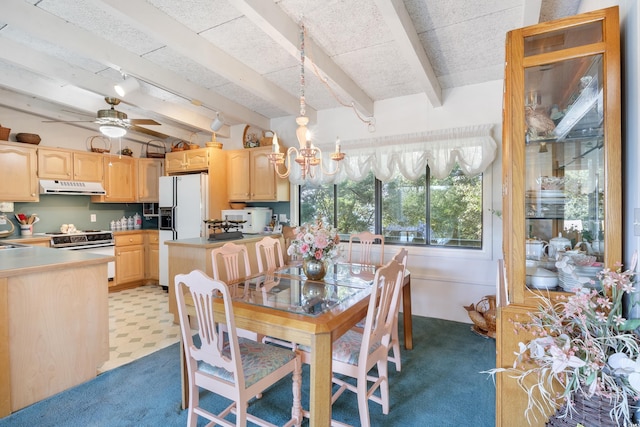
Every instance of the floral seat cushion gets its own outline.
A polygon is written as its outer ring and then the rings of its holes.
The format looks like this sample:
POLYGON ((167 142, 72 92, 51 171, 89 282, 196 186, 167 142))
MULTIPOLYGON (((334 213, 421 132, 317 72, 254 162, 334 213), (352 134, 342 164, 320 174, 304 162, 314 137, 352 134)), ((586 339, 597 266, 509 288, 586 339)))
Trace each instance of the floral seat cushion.
MULTIPOLYGON (((296 357, 294 352, 290 350, 244 338, 238 338, 239 347, 244 373, 246 387, 250 386, 296 357)), ((232 373, 222 368, 213 366, 205 362, 200 361, 198 364, 199 369, 204 372, 230 382, 234 382, 234 377, 232 373)), ((230 351, 227 344, 223 350, 225 356, 230 357, 230 351)))
MULTIPOLYGON (((333 344, 333 352, 332 356, 333 360, 342 362, 357 366, 363 335, 357 331, 349 330, 337 340, 333 344)), ((301 345, 299 348, 303 351, 308 352, 312 351, 309 347, 301 345)), ((379 342, 371 347, 370 353, 376 350, 381 344, 379 342)))

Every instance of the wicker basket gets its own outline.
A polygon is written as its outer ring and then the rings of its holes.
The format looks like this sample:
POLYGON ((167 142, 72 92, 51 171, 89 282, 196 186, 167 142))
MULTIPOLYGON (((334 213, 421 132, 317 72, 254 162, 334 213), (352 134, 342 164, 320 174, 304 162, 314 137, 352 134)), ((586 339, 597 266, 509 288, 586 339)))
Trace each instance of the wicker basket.
POLYGON ((151 140, 146 143, 145 150, 145 156, 148 158, 164 158, 166 153, 166 147, 163 141, 157 140, 151 140), (161 150, 162 151, 150 151, 150 147, 161 150), (158 143, 161 145, 155 144, 151 144, 154 142, 158 143))
POLYGON ((11 129, 3 127, 0 124, 0 140, 8 141, 11 129))
MULTIPOLYGON (((612 406, 608 399, 595 396, 588 399, 584 397, 582 393, 576 393, 573 398, 575 413, 563 417, 566 411, 566 404, 557 410, 555 414, 551 416, 545 426, 548 427, 561 427, 568 426, 575 427, 579 423, 586 427, 616 427, 631 424, 625 424, 622 419, 618 423, 610 417, 610 413, 612 406)), ((629 401, 629 406, 633 405, 633 402, 629 401)), ((629 412, 633 414, 633 409, 629 412)))
POLYGON ((41 138, 40 136, 36 134, 26 133, 17 133, 16 136, 16 140, 19 142, 23 143, 27 143, 37 145, 41 142, 41 138))
POLYGON ((496 302, 495 295, 488 295, 481 299, 477 304, 473 304, 464 307, 468 312, 468 314, 474 325, 477 331, 488 337, 495 338, 496 328, 496 302))
POLYGON ((260 145, 261 147, 266 146, 271 146, 273 143, 273 138, 275 134, 275 132, 271 130, 266 130, 268 131, 263 131, 263 135, 260 139, 260 145))
POLYGON ((109 153, 111 148, 111 142, 106 138, 102 136, 98 135, 99 136, 94 136, 89 138, 89 145, 90 151, 98 153, 109 153))
POLYGON ((183 151, 184 150, 189 148, 185 148, 186 146, 186 142, 182 140, 180 140, 176 142, 171 146, 171 152, 183 151))

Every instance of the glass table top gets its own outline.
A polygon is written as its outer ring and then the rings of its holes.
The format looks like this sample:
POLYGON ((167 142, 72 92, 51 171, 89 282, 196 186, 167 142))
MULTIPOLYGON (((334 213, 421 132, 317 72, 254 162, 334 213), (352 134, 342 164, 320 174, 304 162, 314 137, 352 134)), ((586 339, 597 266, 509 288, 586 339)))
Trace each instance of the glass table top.
POLYGON ((339 263, 330 267, 328 273, 322 281, 315 281, 307 280, 301 266, 288 266, 270 273, 255 276, 230 286, 234 299, 251 304, 269 307, 294 313, 312 316, 317 316, 355 297, 359 299, 365 294, 369 294, 369 289, 373 282, 375 271, 375 266, 339 263))

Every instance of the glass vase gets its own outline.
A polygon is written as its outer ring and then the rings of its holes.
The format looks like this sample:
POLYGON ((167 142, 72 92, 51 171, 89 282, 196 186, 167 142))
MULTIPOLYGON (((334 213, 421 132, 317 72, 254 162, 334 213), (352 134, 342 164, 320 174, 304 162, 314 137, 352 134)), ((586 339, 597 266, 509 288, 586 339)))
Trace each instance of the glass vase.
POLYGON ((306 277, 311 280, 319 280, 323 279, 327 271, 324 260, 310 259, 304 259, 303 262, 303 270, 306 277))

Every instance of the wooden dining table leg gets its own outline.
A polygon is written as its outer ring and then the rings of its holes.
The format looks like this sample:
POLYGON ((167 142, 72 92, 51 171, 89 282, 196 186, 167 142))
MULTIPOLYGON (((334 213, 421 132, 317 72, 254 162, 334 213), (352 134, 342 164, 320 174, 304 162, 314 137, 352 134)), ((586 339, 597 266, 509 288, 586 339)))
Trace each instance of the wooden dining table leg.
POLYGON ((310 406, 309 411, 310 427, 326 427, 330 426, 331 418, 332 364, 332 342, 330 333, 313 335, 312 340, 312 351, 310 369, 310 406))
POLYGON ((411 296, 411 280, 410 275, 405 278, 406 282, 403 287, 403 321, 404 339, 404 343, 405 349, 409 350, 413 349, 412 328, 412 319, 411 296))

